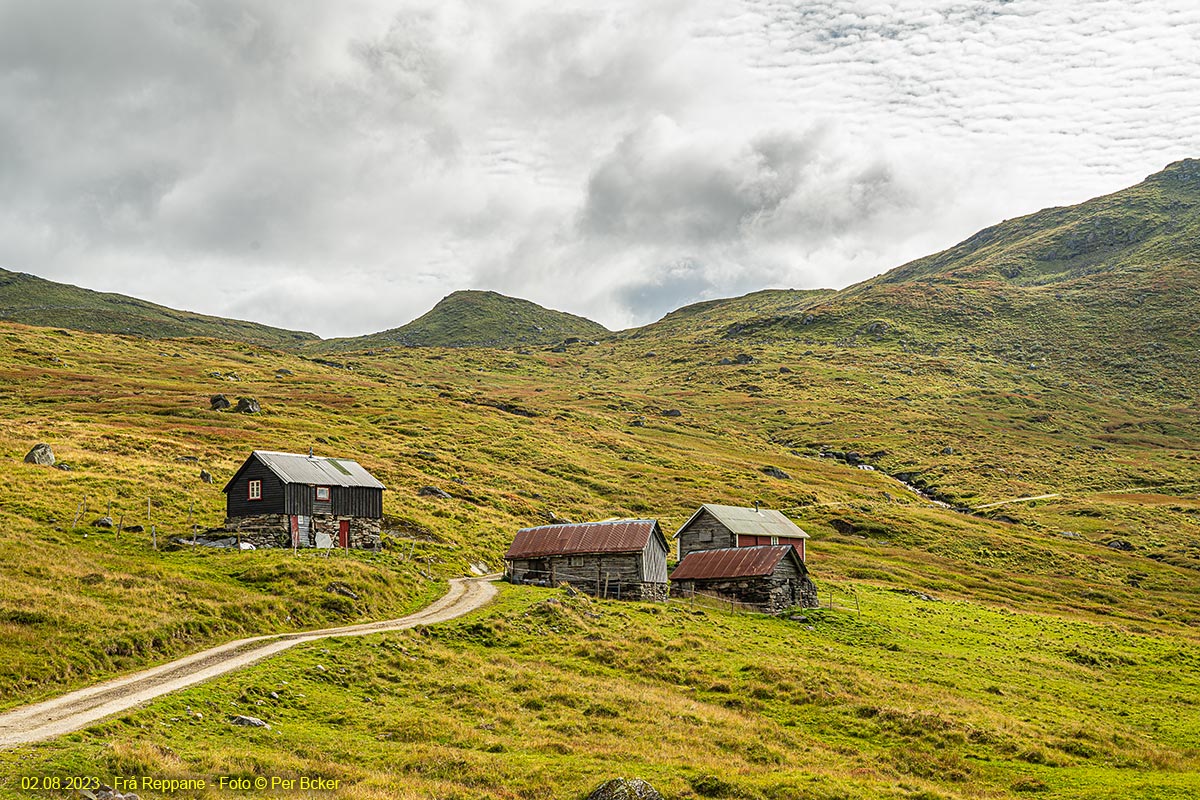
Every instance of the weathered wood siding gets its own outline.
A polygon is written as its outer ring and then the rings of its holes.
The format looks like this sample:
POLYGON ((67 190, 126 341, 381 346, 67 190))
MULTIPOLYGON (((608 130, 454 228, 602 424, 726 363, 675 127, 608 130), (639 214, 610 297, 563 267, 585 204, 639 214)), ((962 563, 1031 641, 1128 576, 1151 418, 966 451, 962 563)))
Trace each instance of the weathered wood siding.
MULTIPOLYGON (((331 513, 338 516, 358 517, 376 519, 382 519, 382 500, 383 490, 369 487, 347 487, 333 486, 331 490, 331 513)), ((315 493, 315 489, 309 489, 315 493)))
POLYGON ((665 552, 654 536, 645 551, 630 553, 560 555, 531 559, 513 559, 508 563, 508 578, 515 583, 532 583, 550 586, 567 583, 583 592, 596 596, 620 599, 643 600, 666 600, 667 588, 665 552))
POLYGON ((678 535, 679 549, 679 559, 682 560, 689 552, 737 547, 738 543, 735 535, 710 513, 706 509, 702 509, 689 527, 678 535))
POLYGON ((227 517, 234 517, 256 515, 286 513, 296 513, 287 510, 285 503, 285 487, 281 480, 269 469, 257 460, 252 460, 239 475, 227 494, 227 517), (250 480, 262 480, 262 500, 248 500, 248 485, 250 480))
POLYGON ((649 583, 661 583, 665 585, 668 579, 668 575, 666 559, 668 551, 656 535, 651 535, 648 539, 647 543, 640 556, 640 569, 641 581, 649 583))

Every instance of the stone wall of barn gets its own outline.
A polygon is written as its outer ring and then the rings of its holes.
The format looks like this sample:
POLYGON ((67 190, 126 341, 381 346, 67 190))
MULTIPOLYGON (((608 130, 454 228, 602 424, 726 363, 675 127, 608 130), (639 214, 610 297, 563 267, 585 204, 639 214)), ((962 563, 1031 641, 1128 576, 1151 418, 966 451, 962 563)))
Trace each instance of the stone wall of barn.
POLYGON ((291 547, 290 518, 287 514, 259 514, 231 517, 227 517, 223 526, 225 530, 239 535, 242 542, 251 544, 258 548, 291 547))
POLYGON ((765 613, 777 614, 795 607, 814 608, 818 607, 816 587, 807 576, 793 575, 773 575, 756 577, 695 580, 684 580, 673 582, 672 593, 679 597, 686 597, 694 593, 707 594, 749 605, 765 613))
MULTIPOLYGON (((258 548, 291 548, 292 542, 290 515, 284 514, 260 514, 225 518, 224 529, 229 532, 239 534, 242 542, 251 544, 258 548)), ((342 520, 349 520, 349 547, 360 549, 379 549, 382 519, 327 515, 319 515, 311 518, 308 541, 299 544, 303 547, 315 547, 316 532, 329 534, 335 547, 339 546, 339 525, 342 520)))
POLYGON ((678 535, 680 561, 690 552, 738 547, 736 536, 710 513, 706 510, 702 510, 688 528, 678 535))
POLYGON ((314 515, 311 521, 311 539, 310 546, 315 546, 316 533, 324 533, 330 536, 335 548, 340 546, 339 541, 340 521, 349 520, 349 547, 359 549, 379 549, 382 520, 369 518, 337 515, 314 515))

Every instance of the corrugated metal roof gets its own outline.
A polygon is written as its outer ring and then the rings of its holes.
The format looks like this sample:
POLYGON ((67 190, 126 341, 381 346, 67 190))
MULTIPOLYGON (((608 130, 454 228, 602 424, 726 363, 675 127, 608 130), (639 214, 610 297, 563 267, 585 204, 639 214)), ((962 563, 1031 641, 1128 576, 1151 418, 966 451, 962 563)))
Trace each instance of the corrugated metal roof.
POLYGON ((665 542, 656 520, 614 520, 610 521, 540 526, 519 530, 505 556, 506 559, 538 557, 571 554, 639 552, 645 548, 651 536, 657 533, 665 548, 665 542))
POLYGON ((355 461, 341 458, 311 457, 307 455, 255 450, 251 457, 259 460, 286 483, 294 483, 327 486, 385 488, 380 482, 355 461))
POLYGON ((770 509, 758 509, 705 503, 701 506, 676 533, 676 537, 688 528, 705 509, 733 533, 742 535, 771 536, 798 538, 809 538, 807 533, 779 511, 770 509))
POLYGON ((789 552, 795 553, 791 545, 768 546, 730 548, 689 552, 670 575, 672 581, 686 579, 690 580, 751 577, 770 575, 789 552))

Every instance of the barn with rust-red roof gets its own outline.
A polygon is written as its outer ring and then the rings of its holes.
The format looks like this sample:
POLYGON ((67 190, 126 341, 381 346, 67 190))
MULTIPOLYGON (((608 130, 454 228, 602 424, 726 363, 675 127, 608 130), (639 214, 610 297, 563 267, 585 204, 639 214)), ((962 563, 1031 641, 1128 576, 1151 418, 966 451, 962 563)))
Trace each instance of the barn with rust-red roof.
POLYGON ((540 526, 519 530, 505 556, 507 578, 514 583, 528 583, 551 586, 566 583, 596 596, 636 600, 665 600, 667 595, 667 577, 666 558, 669 548, 657 520, 622 520, 540 526))
POLYGON ((737 547, 688 552, 671 574, 672 593, 682 596, 707 595, 744 604, 768 613, 778 613, 797 606, 814 607, 818 605, 816 587, 809 578, 805 564, 800 558, 796 548, 790 545, 737 547))

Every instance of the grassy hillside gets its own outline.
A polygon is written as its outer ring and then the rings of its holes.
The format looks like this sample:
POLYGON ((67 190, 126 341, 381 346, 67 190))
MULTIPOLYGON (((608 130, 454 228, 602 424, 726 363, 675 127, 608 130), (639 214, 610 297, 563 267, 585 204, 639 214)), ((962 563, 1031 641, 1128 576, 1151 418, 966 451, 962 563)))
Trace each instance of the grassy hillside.
MULTIPOLYGON (((731 615, 711 608, 600 603, 554 591, 508 588, 496 606, 449 627, 309 646, 57 742, 0 754, 0 792, 18 797, 21 775, 60 774, 327 776, 349 797, 576 798, 610 775, 639 773, 674 798, 812 798, 1193 797, 1200 789, 1195 706, 1200 702, 1200 423, 1187 248, 1139 266, 1131 253, 1047 283, 948 266, 991 257, 980 246, 934 267, 911 268, 840 294, 771 291, 684 308, 648 329, 554 348, 393 347, 343 340, 336 364, 299 353, 195 338, 166 341, 0 324, 0 480, 5 481, 5 546, 0 551, 0 697, 9 706, 243 634, 392 615, 420 602, 477 561, 496 568, 515 528, 549 520, 651 515, 673 532, 702 501, 781 508, 810 533, 809 566, 823 596, 841 605, 797 620, 731 615), (302 452, 311 445, 317 454, 355 458, 385 482, 385 552, 324 558, 286 553, 155 552, 146 533, 121 536, 88 525, 113 502, 112 515, 174 536, 223 519, 221 486, 253 448, 302 452), (210 394, 258 398, 260 415, 209 411, 210 394), (24 452, 45 440, 71 470, 22 464, 24 452), (232 712, 268 718, 271 732, 232 728, 232 712), (333 580, 350 585, 358 601, 325 591, 333 580), (420 496, 422 486, 440 487, 450 498, 420 496), (85 496, 90 510, 72 525, 85 496)), ((1189 185, 1168 173, 1135 189, 1186 223, 1189 185)), ((1003 237, 1016 249, 1024 221, 1003 237)))
POLYGON ((1194 345, 1200 338, 1200 318, 1193 312, 1200 299, 1200 161, 1176 162, 1137 186, 1072 207, 1050 209, 988 228, 949 250, 918 260, 846 290, 798 307, 786 301, 728 318, 722 335, 766 341, 787 340, 941 355, 982 366, 997 362, 1026 371, 1032 379, 1048 372, 1062 383, 1093 396, 1120 393, 1170 404, 1193 397, 1200 373, 1194 345))
POLYGON ((142 336, 150 338, 201 336, 279 347, 295 346, 318 339, 314 334, 279 329, 256 323, 208 316, 177 310, 118 294, 104 293, 50 281, 30 275, 0 269, 0 319, 32 325, 142 336))
MULTIPOLYGON (((429 629, 303 646, 228 678, 177 694, 63 742, 0 755, 0 772, 11 791, 17 774, 147 775, 164 778, 235 776, 296 781, 317 776, 337 784, 338 796, 382 798, 579 798, 613 775, 641 776, 671 798, 945 798, 1191 798, 1200 790, 1199 718, 1193 712, 1200 686, 1200 651, 1190 642, 961 601, 934 601, 860 585, 857 609, 808 611, 801 620, 742 615, 680 603, 663 606, 596 601, 555 590, 507 588, 496 605, 463 621, 429 629), (227 721, 230 714, 249 714, 268 721, 271 730, 238 730, 227 721)), ((173 796, 239 796, 227 790, 173 796)))
POLYGON ((513 347, 557 344, 568 338, 596 339, 610 333, 603 326, 582 317, 545 308, 529 301, 486 291, 457 291, 444 298, 426 314, 401 327, 366 336, 332 340, 319 344, 313 349, 331 352, 400 346, 480 347, 513 347))

